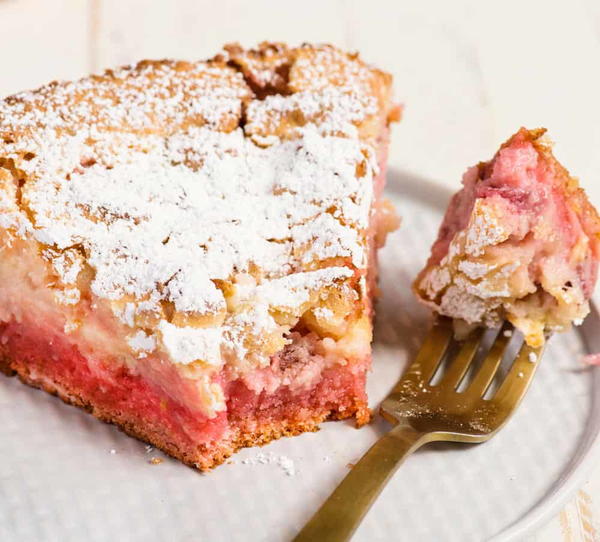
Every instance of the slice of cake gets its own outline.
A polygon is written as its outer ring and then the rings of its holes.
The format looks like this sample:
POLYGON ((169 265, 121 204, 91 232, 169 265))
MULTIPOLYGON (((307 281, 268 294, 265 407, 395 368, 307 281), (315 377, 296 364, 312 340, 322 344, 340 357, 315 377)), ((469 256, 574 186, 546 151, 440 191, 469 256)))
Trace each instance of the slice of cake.
POLYGON ((391 100, 391 76, 331 46, 264 44, 251 51, 232 45, 208 62, 148 61, 69 83, 56 83, 6 99, 0 106, 0 362, 3 370, 82 408, 201 470, 215 466, 239 448, 317 428, 324 419, 355 417, 359 425, 369 420, 364 379, 370 364, 376 246, 393 223, 388 206, 382 200, 389 124, 400 113, 391 100))
POLYGON ((596 282, 600 255, 600 218, 575 179, 559 164, 552 154, 549 142, 544 139, 544 128, 530 131, 522 128, 503 145, 492 160, 469 169, 463 177, 463 187, 451 200, 428 262, 415 281, 415 291, 420 299, 439 313, 470 325, 495 326, 505 318, 523 333, 528 344, 536 347, 544 343, 544 330, 566 330, 573 323, 580 323, 589 311, 588 302, 596 282))

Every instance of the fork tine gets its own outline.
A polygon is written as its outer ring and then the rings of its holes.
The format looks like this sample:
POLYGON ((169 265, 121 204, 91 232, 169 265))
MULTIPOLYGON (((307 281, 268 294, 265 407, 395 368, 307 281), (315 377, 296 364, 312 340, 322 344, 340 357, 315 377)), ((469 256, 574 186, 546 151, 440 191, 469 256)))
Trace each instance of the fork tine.
POLYGON ((511 334, 506 334, 505 331, 512 331, 512 326, 506 321, 501 328, 489 351, 472 381, 465 391, 470 395, 479 397, 483 396, 491 383, 501 363, 510 340, 511 334))
POLYGON ((440 385, 449 386, 456 388, 460 383, 477 352, 482 340, 484 332, 484 328, 478 328, 470 333, 468 337, 462 344, 459 352, 442 378, 440 385))
POLYGON ((492 400, 496 402, 502 402, 512 406, 518 405, 528 388, 537 369, 544 347, 533 348, 524 343, 519 352, 516 359, 513 364, 492 400))
POLYGON ((443 358, 446 351, 453 337, 454 332, 452 322, 449 318, 439 317, 435 322, 426 338, 413 362, 408 368, 404 377, 412 377, 416 380, 420 381, 429 382, 443 358))

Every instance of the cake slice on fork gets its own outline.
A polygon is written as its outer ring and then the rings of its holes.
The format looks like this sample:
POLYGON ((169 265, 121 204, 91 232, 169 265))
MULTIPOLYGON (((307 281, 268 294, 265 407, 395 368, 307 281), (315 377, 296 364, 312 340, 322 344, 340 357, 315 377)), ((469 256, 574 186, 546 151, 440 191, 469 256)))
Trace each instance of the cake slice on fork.
POLYGON ((580 323, 589 311, 588 301, 596 283, 600 253, 600 218, 584 192, 554 157, 544 129, 528 130, 522 128, 503 145, 491 161, 480 164, 468 170, 463 179, 463 187, 451 200, 428 262, 417 278, 414 287, 418 298, 441 314, 451 317, 468 326, 477 325, 494 326, 506 318, 523 333, 528 344, 536 347, 544 343, 544 330, 566 330, 573 323, 580 323))
POLYGON ((15 95, 0 103, 0 366, 29 384, 45 389, 200 469, 211 468, 240 448, 316 428, 324 419, 355 417, 359 424, 369 420, 364 380, 370 364, 376 250, 395 221, 382 198, 389 124, 399 116, 391 96, 391 76, 332 46, 264 44, 251 51, 233 45, 206 62, 148 61, 70 83, 53 83, 38 90, 15 95))

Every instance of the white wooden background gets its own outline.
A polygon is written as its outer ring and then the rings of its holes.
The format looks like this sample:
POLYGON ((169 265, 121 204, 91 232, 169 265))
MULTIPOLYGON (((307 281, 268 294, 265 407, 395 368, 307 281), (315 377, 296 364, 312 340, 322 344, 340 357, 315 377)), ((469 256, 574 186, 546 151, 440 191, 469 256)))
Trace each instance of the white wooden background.
MULTIPOLYGON (((224 42, 238 41, 247 46, 265 39, 291 42, 324 41, 361 51, 364 57, 395 74, 397 98, 406 104, 405 121, 395 130, 390 165, 410 175, 456 186, 464 167, 490 156, 498 145, 520 126, 546 126, 556 143, 556 153, 589 192, 594 203, 600 206, 600 0, 505 0, 501 2, 466 0, 368 0, 157 0, 0 0, 0 96, 39 85, 53 79, 75 78, 92 71, 145 58, 175 57, 193 59, 212 56, 224 42)), ((530 540, 539 541, 592 542, 600 539, 591 517, 600 518, 600 472, 596 473, 560 515, 530 540)))

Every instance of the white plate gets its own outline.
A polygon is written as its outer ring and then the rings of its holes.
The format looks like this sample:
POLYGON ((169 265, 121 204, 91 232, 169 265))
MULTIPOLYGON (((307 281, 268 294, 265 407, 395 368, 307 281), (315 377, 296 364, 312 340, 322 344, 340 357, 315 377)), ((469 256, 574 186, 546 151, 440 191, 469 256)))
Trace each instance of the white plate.
MULTIPOLYGON (((272 443, 267 448, 243 450, 231 462, 208 474, 200 474, 156 452, 147 453, 145 445, 42 392, 24 386, 15 379, 0 379, 0 540, 120 541, 205 541, 290 540, 347 471, 347 464, 356 460, 387 427, 381 419, 357 432, 349 422, 326 423, 322 431, 272 443), (281 465, 283 457, 293 460, 296 473, 290 476, 281 465), (150 465, 150 457, 164 457, 162 465, 150 465)), ((598 371, 582 370, 578 360, 585 350, 581 334, 573 332, 553 338, 530 391, 515 417, 498 436, 485 445, 431 445, 414 454, 401 468, 356 533, 355 541, 403 540, 446 541, 514 540, 534 529, 556 512, 581 480, 600 429, 600 404, 592 399, 600 393, 598 371)), ((368 384, 371 406, 375 407, 400 375, 403 366, 418 346, 427 328, 428 313, 416 304, 410 292, 410 282, 423 263, 436 232, 448 194, 432 184, 392 172, 389 193, 404 218, 403 229, 391 236, 381 255, 381 287, 383 295, 378 307, 374 367, 368 384)))

